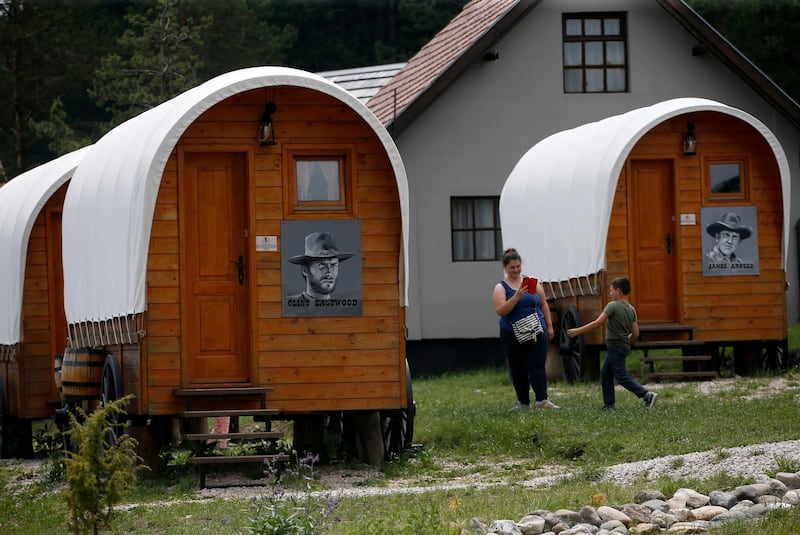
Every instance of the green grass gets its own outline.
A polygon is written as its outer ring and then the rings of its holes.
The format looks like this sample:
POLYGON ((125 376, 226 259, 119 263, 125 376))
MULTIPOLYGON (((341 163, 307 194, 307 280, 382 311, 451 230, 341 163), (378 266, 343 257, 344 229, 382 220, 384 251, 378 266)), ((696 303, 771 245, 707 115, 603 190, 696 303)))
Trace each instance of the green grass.
MULTIPOLYGON (((757 443, 800 439, 798 390, 769 391, 770 377, 739 379, 712 393, 702 394, 695 384, 664 383, 655 387, 660 394, 657 407, 650 412, 630 392, 618 391, 616 413, 601 412, 602 401, 599 384, 550 384, 549 395, 562 409, 554 411, 507 412, 516 400, 505 369, 488 369, 414 380, 417 413, 414 442, 423 445, 414 455, 406 455, 386 465, 380 480, 369 483, 379 487, 396 478, 409 479, 421 487, 462 479, 470 482, 480 477, 500 484, 488 489, 433 490, 420 494, 400 494, 342 500, 336 511, 338 519, 329 533, 340 535, 376 533, 444 535, 473 516, 486 523, 501 518, 519 519, 532 509, 579 508, 601 494, 607 504, 616 505, 631 501, 635 492, 646 485, 670 494, 684 485, 706 492, 747 482, 721 473, 707 482, 665 479, 622 488, 601 479, 603 466, 709 449, 723 460, 727 448, 757 443), (554 472, 574 475, 550 488, 529 488, 522 483, 536 470, 547 467, 554 472)), ((161 478, 142 481, 127 502, 134 505, 121 510, 108 533, 245 533, 253 512, 248 500, 192 500, 198 476, 182 467, 161 478), (154 507, 156 501, 174 502, 154 507)), ((0 533, 11 534, 67 533, 65 500, 51 483, 18 484, 31 475, 12 465, 0 467, 0 533)), ((760 532, 786 535, 800 531, 800 513, 794 509, 772 514, 757 527, 760 532)), ((780 459, 774 471, 798 470, 800 459, 780 459)), ((734 535, 752 533, 754 525, 728 526, 720 534, 734 535)), ((800 386, 797 373, 785 373, 789 385, 800 386)))

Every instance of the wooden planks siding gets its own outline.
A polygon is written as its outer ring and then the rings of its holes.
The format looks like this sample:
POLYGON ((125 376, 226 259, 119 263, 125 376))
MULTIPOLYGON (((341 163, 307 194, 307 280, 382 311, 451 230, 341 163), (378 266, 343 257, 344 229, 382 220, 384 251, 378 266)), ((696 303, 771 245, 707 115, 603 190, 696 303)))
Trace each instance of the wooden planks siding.
MULTIPOLYGON (((675 117, 655 127, 636 144, 628 159, 673 159, 675 172, 677 208, 676 219, 683 213, 696 215, 696 225, 681 225, 676 221, 676 251, 680 256, 680 270, 677 288, 681 323, 695 326, 695 340, 715 342, 782 339, 786 337, 786 312, 785 275, 781 263, 783 214, 780 176, 773 153, 761 135, 750 126, 733 117, 711 112, 675 117), (721 206, 751 204, 757 209, 760 275, 703 276, 701 207, 706 206, 721 206), (704 201, 703 187, 703 156, 739 158, 745 155, 749 163, 749 171, 745 170, 750 195, 749 200, 719 201, 704 201), (685 156, 679 151, 687 123, 694 120, 698 140, 696 156, 685 156)), ((618 276, 631 276, 627 226, 628 172, 623 168, 616 190, 607 246, 607 282, 618 276)), ((631 279, 635 293, 637 281, 631 279)))
POLYGON ((304 88, 279 87, 239 94, 209 109, 187 129, 167 165, 157 199, 148 259, 146 336, 141 359, 147 369, 144 395, 149 414, 173 414, 185 409, 185 402, 173 396, 172 390, 182 386, 182 337, 197 333, 181 333, 179 205, 177 185, 181 175, 178 166, 178 151, 240 151, 249 154, 250 236, 278 236, 278 252, 257 252, 251 244, 251 266, 256 270, 252 295, 254 385, 274 387, 267 404, 288 413, 324 410, 370 410, 401 407, 405 393, 405 349, 403 341, 404 315, 399 303, 399 271, 401 219, 399 200, 393 169, 380 141, 357 113, 333 98, 304 88), (281 310, 281 221, 285 218, 325 219, 320 214, 286 215, 282 146, 309 147, 347 146, 353 149, 354 214, 362 223, 363 317, 283 318, 281 310), (277 103, 277 112, 273 116, 277 146, 259 146, 255 138, 266 99, 277 103))
MULTIPOLYGON (((51 242, 62 238, 59 231, 48 224, 48 214, 52 211, 61 213, 67 186, 63 184, 48 200, 38 215, 31 230, 26 259, 25 276, 23 284, 22 341, 16 363, 7 365, 5 373, 8 391, 8 414, 21 418, 31 419, 51 417, 55 408, 53 404, 58 398, 54 377, 54 356, 50 345, 64 349, 65 341, 51 343, 51 310, 53 298, 51 293, 62 289, 50 287, 50 269, 56 261, 50 257, 53 248, 51 242)), ((57 316, 63 318, 63 312, 57 316)))

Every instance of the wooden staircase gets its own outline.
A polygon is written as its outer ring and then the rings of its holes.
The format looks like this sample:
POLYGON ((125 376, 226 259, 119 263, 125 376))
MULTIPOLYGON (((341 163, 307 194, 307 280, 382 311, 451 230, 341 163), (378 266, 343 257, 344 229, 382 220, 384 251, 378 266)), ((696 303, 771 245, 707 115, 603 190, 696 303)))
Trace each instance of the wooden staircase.
POLYGON ((632 348, 642 350, 643 354, 642 362, 649 364, 648 378, 659 380, 663 378, 688 378, 711 379, 718 377, 714 355, 698 353, 698 349, 702 349, 704 343, 693 339, 693 326, 673 324, 639 324, 640 334, 639 339, 634 342, 632 348), (657 371, 656 365, 668 362, 682 362, 682 371, 657 371), (681 355, 651 355, 650 352, 659 349, 681 349, 681 355))
MULTIPOLYGON (((189 463, 198 465, 200 470, 200 489, 212 486, 206 484, 206 470, 209 465, 232 465, 248 463, 268 463, 279 464, 289 461, 289 455, 274 453, 255 455, 209 455, 201 454, 207 449, 206 444, 208 440, 228 439, 243 442, 252 442, 269 441, 271 452, 275 449, 277 440, 283 437, 283 433, 270 430, 271 418, 280 413, 277 409, 266 408, 266 394, 271 391, 272 387, 230 387, 228 388, 197 388, 177 389, 173 391, 175 396, 185 398, 187 403, 187 410, 179 415, 186 420, 199 420, 215 417, 231 417, 229 433, 185 433, 184 438, 195 443, 198 454, 189 459, 189 463), (258 432, 240 432, 238 419, 243 415, 265 420, 267 430, 258 432), (236 406, 231 400, 241 400, 248 397, 259 399, 259 408, 218 408, 222 406, 236 406)), ((227 485, 213 485, 221 488, 227 485)))

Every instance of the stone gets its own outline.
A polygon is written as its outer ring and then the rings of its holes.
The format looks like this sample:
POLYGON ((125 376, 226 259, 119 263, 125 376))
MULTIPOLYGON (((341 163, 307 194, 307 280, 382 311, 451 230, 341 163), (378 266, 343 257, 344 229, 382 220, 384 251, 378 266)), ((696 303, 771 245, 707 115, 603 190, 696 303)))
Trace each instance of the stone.
POLYGON ((709 504, 711 505, 720 506, 729 509, 735 505, 739 501, 733 493, 714 490, 709 493, 709 504))
POLYGON ((674 523, 678 522, 678 518, 674 515, 667 512, 658 511, 654 511, 651 517, 651 522, 655 524, 664 529, 668 528, 674 523))
POLYGON ((642 504, 647 501, 652 500, 659 500, 666 501, 667 498, 661 491, 653 489, 645 489, 637 492, 633 499, 634 503, 642 504))
POLYGON ((747 515, 742 511, 728 511, 721 514, 714 518, 714 521, 719 523, 736 522, 743 521, 747 519, 747 515))
POLYGON ((724 507, 712 505, 707 505, 689 511, 689 520, 693 521, 696 520, 711 520, 720 514, 727 513, 728 509, 724 507))
POLYGON ((625 504, 620 509, 620 511, 629 517, 633 521, 636 523, 649 522, 651 517, 652 510, 651 509, 638 504, 625 504))
POLYGON ((626 527, 621 521, 617 520, 608 520, 600 525, 601 530, 612 531, 619 527, 626 527))
POLYGON ((654 524, 645 522, 636 525, 629 530, 629 534, 634 535, 650 535, 660 533, 660 527, 654 524))
POLYGON ((522 535, 540 535, 544 532, 545 524, 545 519, 541 516, 529 514, 523 517, 518 524, 518 527, 522 533, 522 535))
POLYGON ((698 492, 692 489, 682 488, 675 491, 675 496, 682 496, 686 498, 686 506, 691 509, 707 505, 709 501, 709 497, 698 492))
POLYGON ((710 527, 708 521, 693 521, 691 522, 680 522, 675 524, 669 528, 668 533, 698 534, 710 533, 710 527))
POLYGON ((651 499, 641 503, 642 506, 647 507, 652 511, 660 511, 665 513, 669 512, 670 508, 668 504, 665 500, 659 499, 651 499))
POLYGON ((631 518, 626 515, 620 511, 611 507, 607 506, 602 506, 597 509, 597 513, 603 521, 613 520, 617 520, 623 523, 626 527, 631 525, 631 518))
POLYGON ((794 506, 798 505, 800 502, 800 493, 795 490, 790 490, 784 495, 783 500, 784 502, 794 506))
POLYGON ((597 513, 596 508, 589 506, 584 506, 578 511, 580 519, 583 522, 597 526, 599 526, 602 522, 602 520, 597 513))
POLYGON ((580 516, 578 512, 567 509, 561 509, 554 511, 554 515, 559 519, 559 521, 567 524, 571 526, 579 522, 580 522, 580 516))
POLYGON ((735 488, 732 492, 735 495, 739 501, 746 500, 750 500, 752 501, 756 499, 758 495, 756 489, 753 485, 743 485, 735 488))
POLYGON ((788 489, 792 490, 796 489, 800 489, 800 476, 798 473, 780 472, 776 474, 775 479, 776 479, 784 483, 788 489))
POLYGON ((522 533, 514 521, 505 519, 503 520, 494 520, 490 525, 488 529, 488 533, 500 535, 523 535, 522 533))

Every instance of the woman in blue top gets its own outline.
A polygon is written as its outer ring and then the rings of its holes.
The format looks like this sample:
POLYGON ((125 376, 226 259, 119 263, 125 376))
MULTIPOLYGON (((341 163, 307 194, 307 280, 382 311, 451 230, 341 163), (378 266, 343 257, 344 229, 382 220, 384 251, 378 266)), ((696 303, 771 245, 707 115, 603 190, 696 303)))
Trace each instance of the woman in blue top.
POLYGON ((545 409, 555 409, 560 408, 547 398, 547 380, 545 366, 548 349, 548 342, 554 335, 550 312, 543 288, 538 284, 534 294, 529 294, 526 286, 522 284, 521 257, 515 249, 507 249, 502 256, 502 263, 506 276, 494 287, 493 298, 495 309, 500 318, 500 339, 505 353, 511 380, 517 396, 517 405, 511 410, 525 410, 530 408, 530 387, 534 390, 536 400, 535 407, 545 409), (513 331, 512 323, 535 312, 538 314, 540 323, 544 328, 546 335, 540 334, 536 339, 519 344, 513 331))

